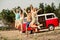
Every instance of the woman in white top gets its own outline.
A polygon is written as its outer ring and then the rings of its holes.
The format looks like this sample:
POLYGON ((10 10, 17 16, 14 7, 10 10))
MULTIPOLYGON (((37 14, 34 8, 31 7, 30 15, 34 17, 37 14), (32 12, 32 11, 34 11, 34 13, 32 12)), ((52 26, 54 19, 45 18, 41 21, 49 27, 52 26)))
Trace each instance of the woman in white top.
POLYGON ((22 10, 18 11, 20 12, 20 21, 21 33, 23 29, 22 23, 23 25, 24 15, 24 14, 22 10))
MULTIPOLYGON (((36 8, 32 8, 31 10, 32 16, 32 22, 30 24, 31 27, 34 28, 39 28, 39 25, 35 25, 37 24, 37 12, 41 9, 37 10, 36 8)), ((37 31, 37 30, 36 29, 36 31, 37 31)))

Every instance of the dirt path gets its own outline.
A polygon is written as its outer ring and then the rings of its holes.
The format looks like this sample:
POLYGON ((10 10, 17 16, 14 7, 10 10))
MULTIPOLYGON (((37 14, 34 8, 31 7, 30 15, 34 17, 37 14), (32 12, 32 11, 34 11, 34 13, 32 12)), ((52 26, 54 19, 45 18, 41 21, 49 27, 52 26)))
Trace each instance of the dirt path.
POLYGON ((59 29, 55 29, 54 31, 46 31, 48 30, 44 31, 39 32, 41 33, 36 33, 36 35, 32 34, 30 34, 29 33, 28 38, 24 32, 22 35, 21 37, 21 35, 18 30, 10 31, 0 31, 0 40, 56 40, 60 40, 60 28, 57 28, 59 29), (22 37, 22 39, 20 38, 22 37))

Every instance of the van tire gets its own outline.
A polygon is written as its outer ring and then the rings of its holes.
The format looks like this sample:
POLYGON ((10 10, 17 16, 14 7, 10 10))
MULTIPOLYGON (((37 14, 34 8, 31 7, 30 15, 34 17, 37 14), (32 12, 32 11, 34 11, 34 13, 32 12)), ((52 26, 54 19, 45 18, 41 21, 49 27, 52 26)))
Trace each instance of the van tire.
POLYGON ((49 25, 49 31, 53 31, 54 30, 54 26, 53 25, 49 25))

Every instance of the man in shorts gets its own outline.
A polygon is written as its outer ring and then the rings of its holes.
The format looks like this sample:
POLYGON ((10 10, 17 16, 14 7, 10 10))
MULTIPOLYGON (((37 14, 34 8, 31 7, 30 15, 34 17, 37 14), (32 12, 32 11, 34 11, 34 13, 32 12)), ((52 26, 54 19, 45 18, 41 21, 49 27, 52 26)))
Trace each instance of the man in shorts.
POLYGON ((29 9, 25 10, 25 12, 27 16, 27 23, 26 28, 26 32, 27 34, 27 29, 29 26, 32 18, 31 17, 31 11, 32 10, 29 9))

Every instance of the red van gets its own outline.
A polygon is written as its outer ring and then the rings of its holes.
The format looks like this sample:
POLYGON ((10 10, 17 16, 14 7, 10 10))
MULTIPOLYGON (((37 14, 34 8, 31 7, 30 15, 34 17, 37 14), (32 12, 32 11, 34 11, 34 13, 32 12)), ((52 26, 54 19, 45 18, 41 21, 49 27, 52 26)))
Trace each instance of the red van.
POLYGON ((43 24, 43 26, 41 26, 41 29, 45 29, 54 30, 54 28, 59 26, 59 21, 55 14, 53 13, 46 13, 48 14, 44 14, 38 15, 38 19, 37 19, 39 23, 43 24))
MULTIPOLYGON (((59 26, 59 21, 55 14, 53 13, 46 13, 48 14, 43 14, 37 15, 37 22, 41 24, 43 24, 43 26, 39 26, 42 28, 40 29, 45 29, 54 30, 54 28, 59 26)), ((27 22, 25 17, 24 19, 23 28, 23 32, 27 31, 26 30, 26 24, 27 22)), ((29 26, 27 30, 30 31, 34 30, 30 27, 29 26)))

